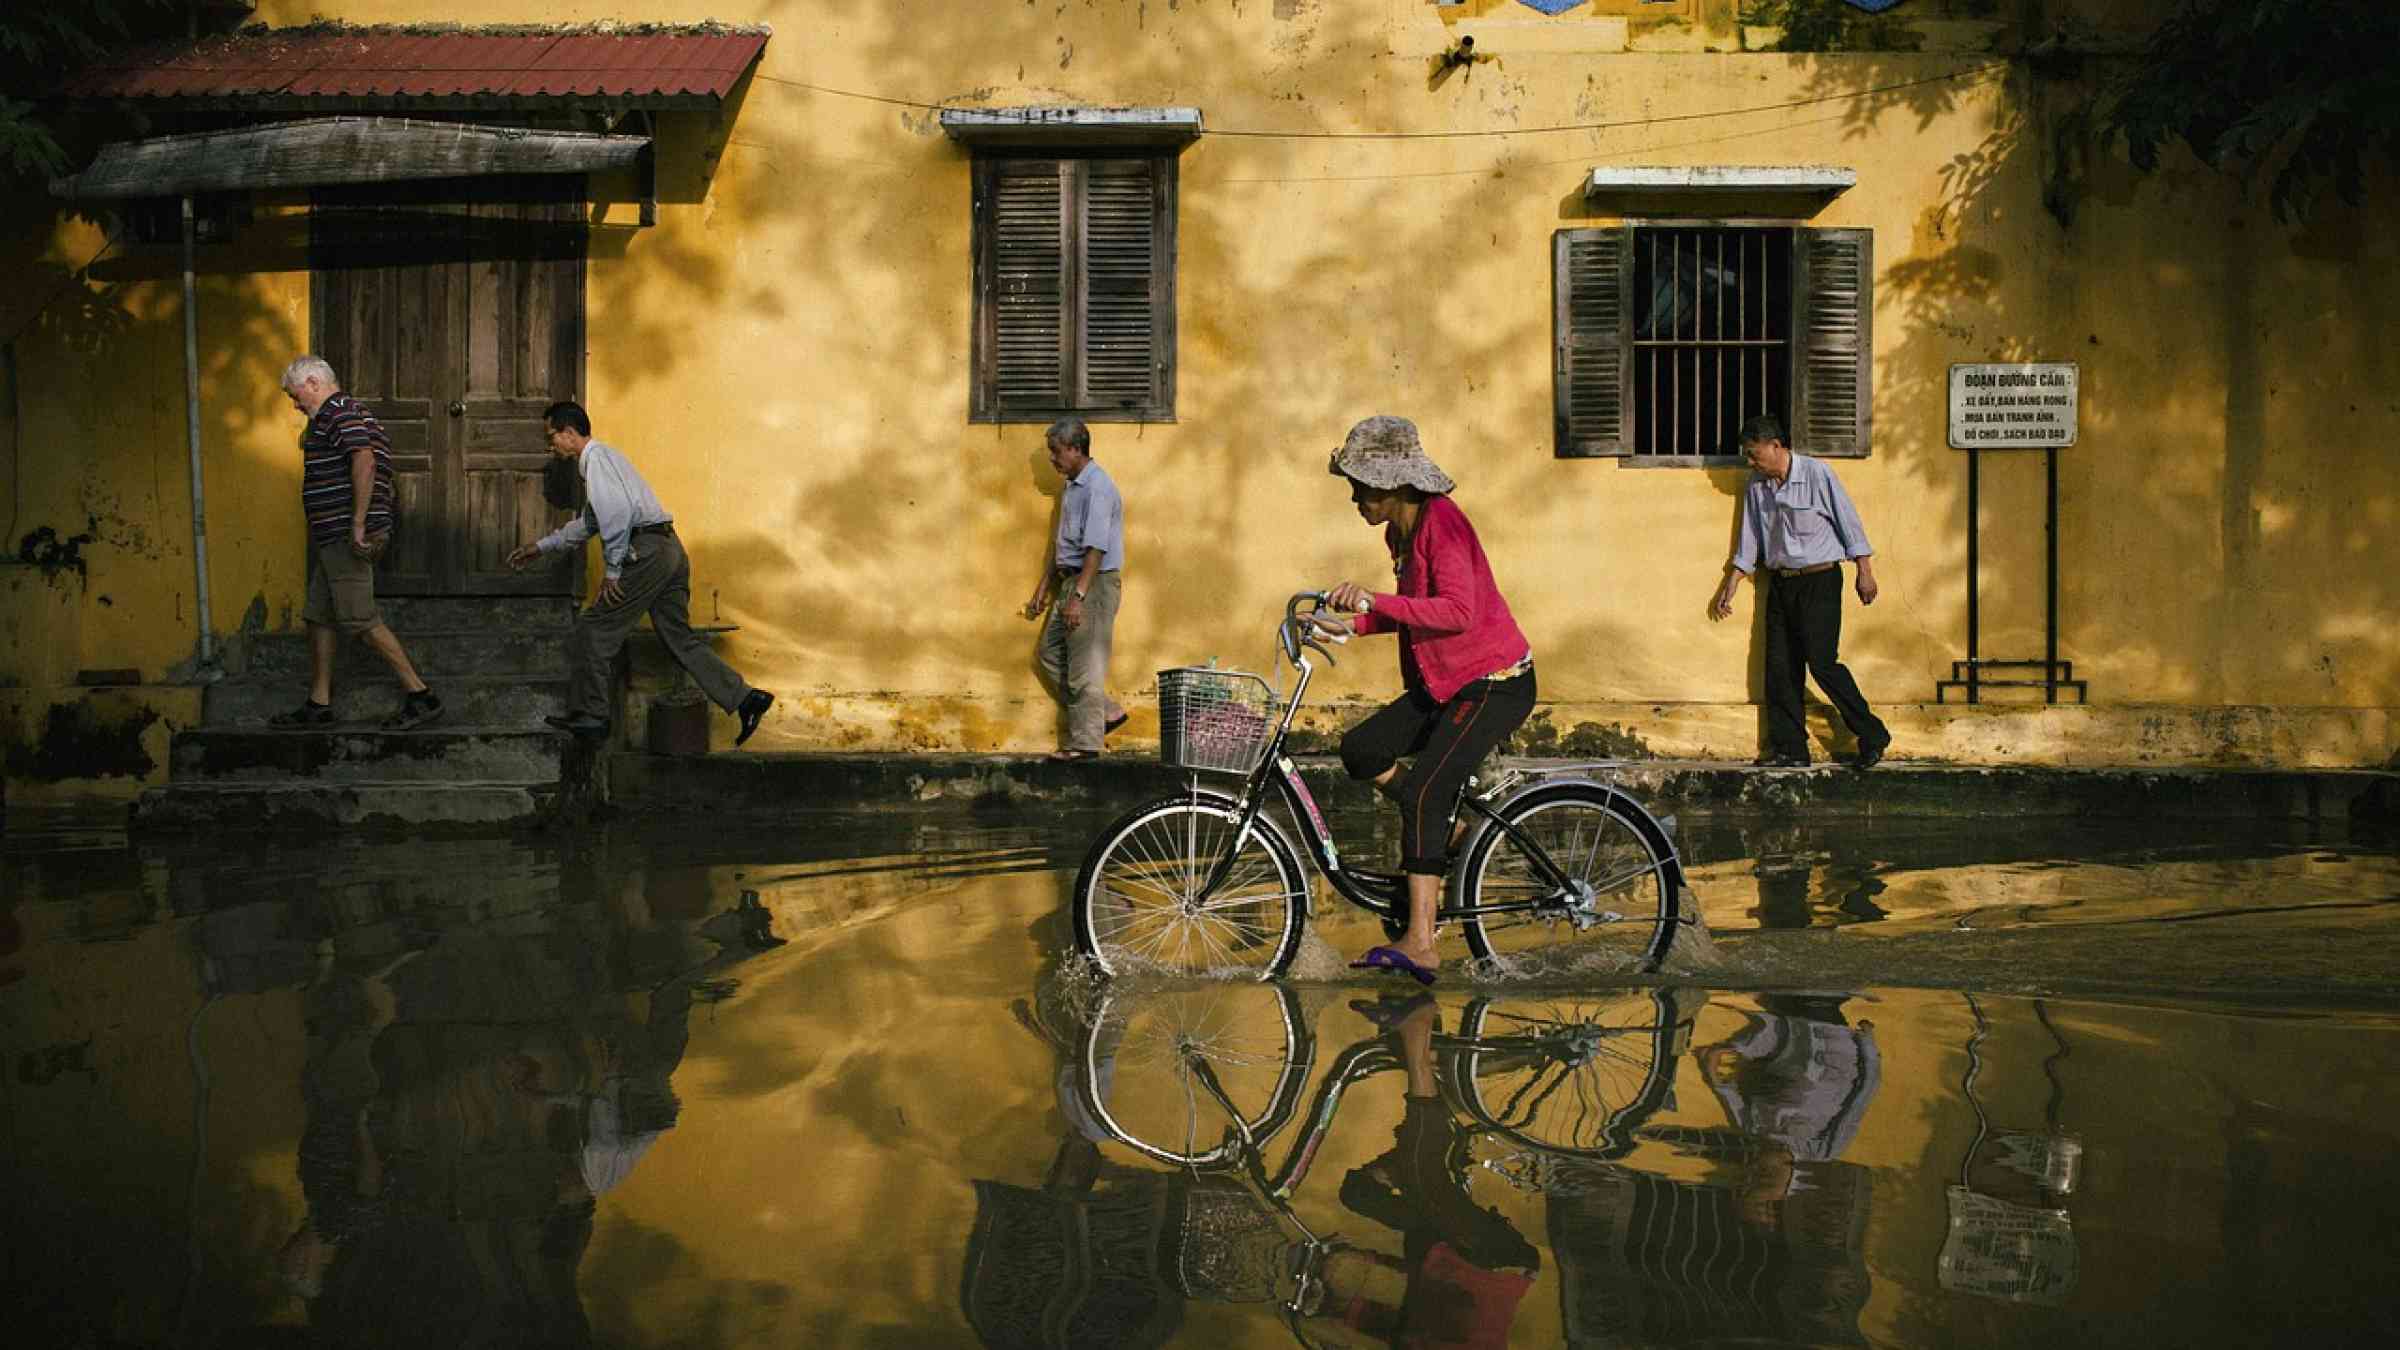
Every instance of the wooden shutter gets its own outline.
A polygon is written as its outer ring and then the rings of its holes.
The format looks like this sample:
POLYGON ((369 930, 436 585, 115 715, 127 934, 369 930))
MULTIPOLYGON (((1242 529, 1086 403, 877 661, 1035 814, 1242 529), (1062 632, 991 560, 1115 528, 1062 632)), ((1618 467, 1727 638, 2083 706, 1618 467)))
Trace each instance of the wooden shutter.
POLYGON ((1560 230, 1554 234, 1554 352, 1555 454, 1559 457, 1623 456, 1630 453, 1631 280, 1632 272, 1631 230, 1626 227, 1560 230))
POLYGON ((995 414, 1015 410, 1036 413, 1057 409, 1065 402, 1071 338, 1066 313, 1071 161, 1010 159, 981 162, 989 255, 983 322, 986 345, 981 357, 982 406, 995 414))
POLYGON ((1166 184, 1161 181, 1167 161, 1130 159, 1086 161, 1081 223, 1080 388, 1076 402, 1083 409, 1141 411, 1162 406, 1166 343, 1161 323, 1171 323, 1172 306, 1167 287, 1172 267, 1162 255, 1169 240, 1166 184))
POLYGON ((1871 449, 1872 397, 1872 231, 1864 229, 1801 229, 1794 231, 1793 312, 1795 319, 1791 444, 1794 449, 1816 456, 1865 456, 1871 449))
POLYGON ((1073 411, 1102 421, 1172 418, 1174 385, 1174 158, 1100 156, 1068 159, 986 158, 976 164, 977 293, 975 371, 971 415, 978 420, 1037 420, 1073 411))

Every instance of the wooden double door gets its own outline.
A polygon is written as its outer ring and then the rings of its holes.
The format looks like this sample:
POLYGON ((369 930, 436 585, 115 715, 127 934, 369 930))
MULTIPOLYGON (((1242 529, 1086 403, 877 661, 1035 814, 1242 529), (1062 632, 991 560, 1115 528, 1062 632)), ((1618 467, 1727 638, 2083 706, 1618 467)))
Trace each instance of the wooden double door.
POLYGON ((522 181, 482 180, 320 191, 311 217, 312 347, 331 364, 346 390, 382 423, 390 439, 396 476, 399 525, 377 576, 380 593, 402 595, 572 594, 583 573, 571 555, 514 573, 505 564, 513 548, 554 528, 576 509, 564 501, 581 485, 546 453, 542 413, 556 399, 581 399, 584 381, 585 222, 581 179, 553 181, 529 190, 522 181))

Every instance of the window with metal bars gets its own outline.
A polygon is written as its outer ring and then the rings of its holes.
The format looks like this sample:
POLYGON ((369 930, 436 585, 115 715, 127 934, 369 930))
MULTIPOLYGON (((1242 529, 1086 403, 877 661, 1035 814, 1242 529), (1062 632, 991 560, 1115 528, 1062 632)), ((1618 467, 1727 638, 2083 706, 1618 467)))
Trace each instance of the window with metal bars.
POLYGON ((1554 237, 1554 383, 1557 454, 1562 457, 1626 457, 1640 461, 1701 463, 1739 454, 1737 428, 1750 415, 1773 414, 1789 429, 1793 448, 1822 457, 1859 457, 1871 449, 1872 236, 1869 230, 1776 226, 1647 224, 1560 231, 1554 237))
POLYGON ((1174 243, 1176 160, 1172 155, 1038 157, 978 156, 974 171, 975 309, 971 419, 990 422, 1045 421, 1068 412, 1092 421, 1172 420, 1174 413, 1174 243))

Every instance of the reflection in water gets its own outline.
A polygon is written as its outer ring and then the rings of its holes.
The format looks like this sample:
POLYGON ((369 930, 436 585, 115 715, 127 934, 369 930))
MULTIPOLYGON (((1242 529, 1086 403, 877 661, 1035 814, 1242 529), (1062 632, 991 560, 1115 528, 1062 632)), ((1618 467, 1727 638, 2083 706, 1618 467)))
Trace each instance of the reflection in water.
POLYGON ((755 891, 720 909, 690 875, 612 876, 599 856, 569 857, 557 882, 537 872, 479 893, 413 892, 387 884, 297 907, 266 901, 212 911, 195 928, 213 995, 301 987, 307 1039, 300 1085, 305 1107, 296 1167, 306 1212, 277 1255, 277 1278, 305 1302, 313 1336, 344 1346, 575 1347, 592 1341, 577 1282, 598 1198, 623 1182, 681 1111, 671 1079, 686 1050, 692 1006, 730 995, 732 965, 781 943, 755 891), (591 900, 559 904, 558 890, 591 900))
POLYGON ((1977 1128, 1955 1185, 1946 1188, 1950 1227, 1937 1264, 1942 1288, 2011 1301, 2062 1306, 2074 1287, 2078 1263, 2075 1235, 2063 1200, 2075 1188, 2081 1160, 2081 1141, 2061 1129, 2064 1089, 2056 1067, 2069 1054, 2067 1043, 2040 1000, 2031 1003, 2034 1013, 2057 1047, 2042 1067, 2050 1087, 2044 1132, 1996 1130, 1976 1092, 1981 1065, 1979 1051, 1991 1027, 1977 998, 1964 996, 1976 1029, 1967 1043, 1960 1093, 1975 1113, 1977 1128))
POLYGON ((2400 1205, 2400 1020, 2355 999, 2392 988, 2394 858, 2341 841, 2102 838, 2079 860, 2075 829, 1684 820, 1697 888, 1723 931, 1806 924, 1726 941, 1764 991, 1491 986, 1446 979, 1432 1004, 1379 1005, 1375 983, 1093 989, 1042 971, 1068 943, 1060 912, 1091 819, 1005 824, 966 814, 804 820, 782 835, 164 851, 0 846, 0 1265, 13 1291, 11 1343, 120 1346, 317 1344, 1002 1345, 1390 1343, 1444 1302, 1523 1345, 1766 1342, 1973 1345, 2387 1343, 2400 1322, 2390 1210, 2400 1205), (2179 991, 2283 969, 2308 996, 2257 1006, 2179 1001, 2179 991), (1890 987, 1955 978, 1977 954, 2044 998, 1890 987))
POLYGON ((1679 1179, 1626 1167, 1580 1177, 1549 1197, 1549 1238, 1572 1290, 1565 1317, 1570 1345, 1677 1344, 1749 1340, 1827 1344, 1863 1344, 1857 1321, 1869 1294, 1863 1239, 1871 1202, 1871 1173, 1839 1158, 1864 1120, 1881 1080, 1873 1025, 1849 1026, 1840 1009, 1848 996, 1763 994, 1733 1034, 1696 1050, 1693 1057, 1732 1130, 1685 1129, 1670 1135, 1683 1156, 1721 1159, 1734 1169, 1731 1183, 1679 1179))
POLYGON ((1070 1131, 1040 1191, 981 1179, 964 1296, 968 1320, 989 1347, 1152 1344, 1180 1325, 1182 1299, 1277 1303, 1297 1334, 1351 1332, 1390 1345, 1505 1346, 1545 1259, 1504 1207, 1477 1201, 1477 1180, 1544 1210, 1543 1233, 1558 1270, 1559 1329, 1568 1345, 1708 1343, 1737 1337, 1855 1345, 1869 1288, 1863 1247, 1871 1193, 1866 1169, 1839 1159, 1877 1092, 1880 1062, 1871 1025, 1848 1026, 1838 996, 1769 996, 1735 1033, 1694 1052, 1733 1129, 1673 1124, 1672 1074, 1706 997, 1675 990, 1469 999, 1448 1035, 1433 995, 1350 1004, 1374 1029, 1329 1061, 1301 1110, 1316 1045, 1307 1009, 1289 989, 1215 986, 1111 994, 1051 1035, 1060 1060, 1060 1116, 1070 1131), (1379 1243, 1318 1236, 1296 1201, 1336 1132, 1344 1104, 1388 1118, 1397 1095, 1390 1143, 1347 1170, 1337 1192, 1343 1211, 1388 1231, 1379 1243), (1104 1140, 1183 1170, 1164 1174, 1100 1161, 1104 1140), (1129 1282, 1104 1296, 1080 1273, 1106 1271, 1129 1282), (1270 1140, 1297 1123, 1280 1164, 1267 1156, 1270 1140), (1644 1145, 1656 1146, 1658 1171, 1629 1162, 1644 1145), (1672 1176, 1696 1161, 1721 1176, 1672 1176), (1104 1251, 1111 1232, 1132 1235, 1124 1249, 1104 1251))

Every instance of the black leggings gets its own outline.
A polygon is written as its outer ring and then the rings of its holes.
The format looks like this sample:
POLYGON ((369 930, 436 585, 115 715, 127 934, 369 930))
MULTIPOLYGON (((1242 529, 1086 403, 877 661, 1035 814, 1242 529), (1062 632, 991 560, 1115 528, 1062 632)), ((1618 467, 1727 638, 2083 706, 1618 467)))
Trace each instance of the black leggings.
POLYGON ((1347 771, 1353 779, 1372 780, 1393 767, 1403 756, 1415 756, 1410 767, 1384 790, 1400 805, 1403 871, 1438 876, 1447 870, 1449 812, 1464 781, 1476 766, 1528 718, 1535 701, 1535 674, 1530 670, 1508 679, 1472 681, 1445 705, 1414 688, 1345 733, 1340 750, 1347 771))

